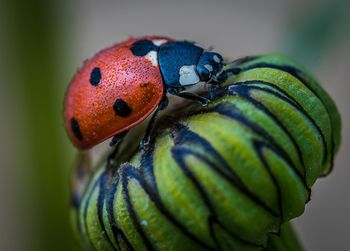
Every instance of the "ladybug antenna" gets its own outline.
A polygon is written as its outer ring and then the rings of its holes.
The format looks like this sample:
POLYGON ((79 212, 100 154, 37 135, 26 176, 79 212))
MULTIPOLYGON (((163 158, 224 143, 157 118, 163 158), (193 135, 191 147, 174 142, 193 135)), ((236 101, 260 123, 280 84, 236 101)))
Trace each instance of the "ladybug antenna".
POLYGON ((228 72, 226 73, 231 73, 232 75, 236 75, 240 73, 242 70, 242 68, 238 67, 232 67, 234 68, 230 68, 224 71, 228 72))

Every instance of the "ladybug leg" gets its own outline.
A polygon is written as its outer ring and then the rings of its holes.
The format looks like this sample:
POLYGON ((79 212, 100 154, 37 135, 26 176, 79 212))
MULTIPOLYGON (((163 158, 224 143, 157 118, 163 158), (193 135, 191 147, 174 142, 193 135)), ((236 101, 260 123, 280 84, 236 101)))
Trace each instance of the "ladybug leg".
POLYGON ((113 151, 109 154, 107 158, 107 162, 106 169, 108 170, 112 170, 115 164, 115 158, 118 152, 120 146, 128 131, 127 131, 120 134, 116 135, 113 137, 111 143, 110 141, 110 146, 114 147, 113 151))
POLYGON ((127 133, 127 131, 125 132, 124 133, 113 136, 113 137, 109 145, 112 146, 110 147, 116 146, 121 142, 127 133))
POLYGON ((200 96, 197 95, 193 93, 187 92, 179 92, 178 90, 174 89, 169 89, 168 92, 173 95, 187 99, 189 99, 200 103, 201 105, 206 106, 210 101, 210 99, 200 96))
POLYGON ((141 139, 140 148, 142 149, 149 144, 154 126, 155 121, 160 111, 161 111, 167 107, 169 102, 168 103, 168 99, 165 95, 163 99, 160 103, 155 111, 151 117, 146 129, 145 134, 142 140, 141 139))
POLYGON ((218 95, 217 94, 217 90, 221 89, 217 87, 219 86, 215 85, 211 85, 210 88, 210 90, 209 95, 211 100, 215 99, 215 97, 216 99, 218 95))

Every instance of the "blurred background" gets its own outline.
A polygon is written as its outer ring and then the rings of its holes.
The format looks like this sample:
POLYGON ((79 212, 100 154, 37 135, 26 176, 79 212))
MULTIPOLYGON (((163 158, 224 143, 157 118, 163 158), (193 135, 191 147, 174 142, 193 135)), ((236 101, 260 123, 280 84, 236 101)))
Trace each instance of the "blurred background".
POLYGON ((350 92, 349 74, 350 70, 350 1, 299 0, 293 1, 267 0, 263 1, 238 0, 176 0, 168 1, 144 0, 140 1, 130 0, 0 0, 0 119, 0 251, 22 250, 49 251, 79 250, 70 227, 69 216, 69 176, 76 151, 69 142, 64 130, 62 118, 62 104, 65 90, 75 71, 82 61, 104 47, 109 46, 132 35, 156 34, 197 41, 206 46, 214 46, 217 51, 230 58, 272 52, 282 52, 291 56, 306 66, 317 78, 338 104, 343 120, 343 142, 335 163, 334 171, 329 177, 320 179, 313 188, 312 199, 302 216, 295 221, 298 232, 307 250, 348 250, 350 233, 350 181, 350 170, 348 166, 350 162, 350 100, 348 96, 350 92))

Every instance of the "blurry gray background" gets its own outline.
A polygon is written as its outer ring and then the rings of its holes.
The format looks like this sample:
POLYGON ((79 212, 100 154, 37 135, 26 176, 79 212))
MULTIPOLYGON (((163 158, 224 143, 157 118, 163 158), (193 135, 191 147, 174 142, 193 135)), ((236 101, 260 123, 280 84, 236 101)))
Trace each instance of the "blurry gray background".
MULTIPOLYGON (((321 1, 313 0, 283 1, 273 0, 265 1, 203 0, 141 1, 129 0, 125 1, 115 0, 65 0, 49 6, 59 23, 59 35, 54 44, 62 51, 54 55, 62 67, 54 98, 57 111, 61 110, 61 104, 64 91, 75 71, 82 61, 104 47, 109 46, 132 35, 165 35, 180 39, 194 40, 206 46, 214 46, 217 51, 232 59, 243 56, 273 52, 282 52, 288 54, 305 65, 316 77, 337 103, 343 120, 343 141, 335 162, 334 170, 329 177, 319 179, 313 188, 312 199, 307 206, 304 214, 295 221, 299 235, 306 249, 310 251, 335 250, 348 250, 350 238, 350 185, 349 179, 350 147, 350 88, 349 77, 350 42, 349 1, 321 1)), ((37 205, 30 202, 47 203, 38 199, 38 190, 27 189, 41 181, 34 178, 29 179, 22 171, 35 177, 35 160, 33 170, 25 170, 28 157, 17 158, 19 150, 25 152, 33 145, 25 141, 26 121, 23 121, 24 112, 16 88, 7 88, 1 84, 0 101, 0 111, 6 119, 1 124, 1 139, 6 145, 1 144, 0 194, 1 198, 0 215, 0 250, 30 250, 29 246, 41 248, 42 234, 44 228, 36 227, 38 214, 29 212, 36 211, 37 205)), ((65 163, 72 163, 74 150, 65 137, 59 112, 57 118, 60 136, 59 142, 64 141, 65 163)), ((68 189, 69 164, 55 178, 61 181, 48 189, 68 189)), ((64 242, 52 223, 50 230, 56 239, 50 241, 64 242)), ((68 191, 58 205, 65 208, 68 204, 68 191)), ((68 225, 60 228, 70 234, 68 225)), ((6 45, 2 45, 1 49, 7 53, 6 45)), ((55 248, 56 243, 52 243, 52 250, 60 250, 55 248)), ((57 217, 56 213, 47 217, 57 217)), ((35 41, 42 40, 39 35, 35 41)), ((16 74, 7 77, 16 78, 16 74)))

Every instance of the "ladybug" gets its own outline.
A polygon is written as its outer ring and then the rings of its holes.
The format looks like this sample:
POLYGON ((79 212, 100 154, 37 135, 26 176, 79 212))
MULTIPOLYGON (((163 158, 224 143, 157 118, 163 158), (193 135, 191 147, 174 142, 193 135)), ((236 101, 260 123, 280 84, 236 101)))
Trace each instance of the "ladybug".
MULTIPOLYGON (((83 66, 76 73, 66 93, 64 108, 65 127, 71 140, 78 149, 88 149, 109 138, 114 137, 112 141, 114 145, 129 129, 145 120, 148 116, 154 112, 150 124, 154 121, 157 112, 167 105, 166 93, 197 101, 204 105, 208 103, 208 99, 189 92, 185 92, 186 88, 202 82, 213 83, 221 83, 227 78, 226 73, 223 69, 223 59, 220 54, 206 50, 191 41, 177 41, 171 38, 159 36, 143 36, 145 37, 130 38, 109 48, 103 50, 84 62, 83 66)), ((150 125, 146 131, 150 132, 150 125)))

